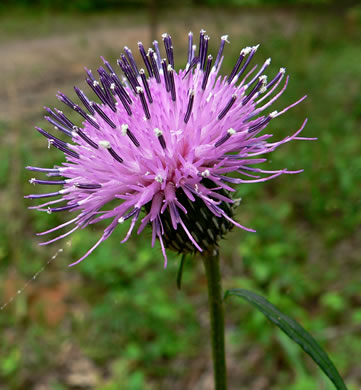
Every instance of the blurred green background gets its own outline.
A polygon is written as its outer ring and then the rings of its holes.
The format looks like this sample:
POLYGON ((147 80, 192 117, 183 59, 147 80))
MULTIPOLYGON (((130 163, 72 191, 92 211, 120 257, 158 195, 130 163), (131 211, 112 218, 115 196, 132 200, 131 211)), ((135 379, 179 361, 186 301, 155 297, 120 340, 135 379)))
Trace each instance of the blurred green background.
MULTIPOLYGON (((317 142, 298 141, 285 145, 270 157, 267 167, 296 169, 305 168, 305 172, 296 176, 284 176, 264 184, 246 184, 238 186, 238 194, 243 200, 237 214, 238 221, 257 230, 254 234, 234 229, 221 244, 224 288, 248 288, 265 295, 284 311, 301 322, 327 350, 352 390, 361 389, 361 213, 360 200, 361 164, 361 66, 361 4, 355 1, 314 0, 273 1, 259 0, 203 0, 178 2, 77 0, 66 2, 58 0, 2 0, 0 7, 0 187, 0 304, 17 297, 0 312, 0 390, 39 390, 92 389, 97 390, 212 389, 206 286, 203 268, 198 258, 186 263, 182 291, 177 291, 175 282, 179 258, 172 255, 165 270, 159 246, 151 250, 149 231, 139 237, 135 235, 124 245, 118 244, 127 229, 122 226, 82 264, 70 269, 66 265, 79 258, 98 238, 104 226, 94 225, 50 246, 39 248, 36 234, 68 219, 66 215, 52 215, 26 210, 33 203, 22 196, 36 191, 27 181, 33 176, 23 168, 27 165, 50 167, 63 161, 61 152, 47 149, 46 140, 34 131, 34 125, 45 126, 43 105, 61 107, 55 96, 59 89, 73 98, 73 85, 84 86, 84 65, 94 70, 101 64, 100 54, 114 63, 125 44, 135 52, 139 40, 146 44, 165 31, 171 33, 175 46, 176 65, 184 67, 188 30, 197 33, 202 27, 211 35, 211 52, 216 53, 220 35, 229 34, 231 43, 226 48, 223 74, 230 71, 242 47, 261 43, 254 62, 259 63, 271 55, 270 75, 285 65, 291 78, 287 92, 273 107, 278 110, 307 93, 308 99, 269 126, 277 139, 297 130, 305 117, 310 119, 303 135, 318 138, 317 142), (35 281, 27 282, 50 261, 35 281), (16 293, 26 285, 21 295, 16 293)), ((226 303, 227 353, 230 390, 285 390, 332 389, 332 385, 308 357, 252 308, 231 299, 226 303)))

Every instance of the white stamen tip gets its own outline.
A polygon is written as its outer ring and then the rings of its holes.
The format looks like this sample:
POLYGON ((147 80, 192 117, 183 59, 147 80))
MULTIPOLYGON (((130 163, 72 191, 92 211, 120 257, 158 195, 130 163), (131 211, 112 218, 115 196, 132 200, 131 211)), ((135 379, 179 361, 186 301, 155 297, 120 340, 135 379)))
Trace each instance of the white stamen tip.
POLYGON ((139 94, 144 92, 143 88, 139 86, 136 87, 136 92, 139 94))
POLYGON ((257 51, 258 47, 259 49, 260 44, 258 44, 254 46, 253 45, 252 50, 257 51))
POLYGON ((236 133, 236 132, 237 131, 232 128, 231 128, 227 130, 228 134, 233 135, 236 133))
POLYGON ((269 115, 271 118, 275 118, 277 116, 278 112, 279 111, 274 111, 269 114, 269 115))
POLYGON ((241 55, 245 55, 249 54, 252 50, 252 48, 250 47, 246 47, 242 49, 240 53, 241 55))
POLYGON ((168 72, 173 71, 173 69, 170 63, 167 67, 167 70, 170 71, 168 72))
POLYGON ((128 131, 129 127, 127 124, 122 124, 121 127, 121 133, 122 135, 126 135, 127 133, 127 129, 128 131))
POLYGON ((163 135, 163 132, 158 128, 155 128, 154 131, 154 133, 156 137, 161 137, 159 136, 163 135))
POLYGON ((163 181, 163 177, 161 175, 157 175, 155 178, 155 181, 159 183, 162 183, 163 181))
POLYGON ((51 214, 52 212, 51 208, 49 207, 48 206, 47 213, 47 214, 51 214))
POLYGON ((268 58, 265 62, 266 65, 270 65, 271 61, 271 58, 268 58))
POLYGON ((279 72, 283 74, 287 71, 286 70, 285 68, 280 68, 279 72))
POLYGON ((110 89, 113 90, 115 89, 115 83, 111 83, 110 85, 110 89))
POLYGON ((163 39, 167 38, 168 34, 169 33, 163 33, 162 36, 163 39))
POLYGON ((228 35, 223 35, 222 37, 221 35, 221 40, 226 41, 228 43, 230 43, 228 39, 228 35))
POLYGON ((140 73, 141 75, 145 73, 144 69, 142 67, 139 71, 139 75, 140 73))
POLYGON ((106 140, 103 140, 99 141, 99 146, 104 149, 110 149, 111 147, 110 142, 106 140))
POLYGON ((210 175, 210 171, 207 169, 205 170, 201 173, 202 177, 209 177, 210 175))
POLYGON ((93 86, 95 87, 99 85, 99 82, 95 80, 93 82, 93 86))
POLYGON ((121 216, 118 220, 119 225, 120 224, 124 223, 125 219, 122 217, 121 216))
POLYGON ((34 184, 35 186, 35 181, 36 179, 35 178, 31 178, 29 181, 30 184, 34 184))

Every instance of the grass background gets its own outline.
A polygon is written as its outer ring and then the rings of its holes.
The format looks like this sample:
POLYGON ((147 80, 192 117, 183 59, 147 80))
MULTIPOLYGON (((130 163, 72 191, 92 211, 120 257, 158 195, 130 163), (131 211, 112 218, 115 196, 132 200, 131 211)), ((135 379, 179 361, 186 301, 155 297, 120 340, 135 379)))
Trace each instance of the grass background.
MULTIPOLYGON (((81 256, 99 237, 102 226, 93 226, 78 232, 66 241, 40 248, 35 233, 66 220, 66 215, 49 215, 27 210, 31 203, 22 196, 35 191, 27 181, 33 176, 23 168, 27 165, 50 166, 61 163, 62 153, 47 149, 46 141, 33 130, 34 125, 44 125, 42 106, 61 107, 55 96, 58 89, 74 98, 72 85, 84 86, 84 66, 94 69, 102 63, 99 56, 103 55, 114 62, 125 44, 135 52, 138 40, 148 44, 155 33, 170 32, 175 43, 176 64, 184 66, 187 32, 205 28, 211 36, 211 52, 216 53, 220 35, 229 34, 231 43, 226 49, 223 73, 230 71, 241 47, 262 43, 254 62, 261 63, 266 57, 272 56, 271 74, 284 65, 292 77, 287 91, 273 107, 278 110, 306 93, 309 99, 269 125, 278 139, 297 129, 305 117, 310 118, 304 136, 319 137, 317 142, 295 142, 285 145, 270 157, 269 166, 273 168, 306 169, 301 175, 280 177, 266 184, 244 184, 237 188, 243 200, 236 216, 241 223, 256 229, 258 233, 252 234, 234 229, 221 244, 224 288, 248 288, 261 293, 304 325, 329 353, 351 390, 361 389, 361 228, 360 186, 361 178, 361 142, 360 47, 361 7, 352 2, 341 8, 331 1, 281 2, 239 1, 222 8, 217 2, 185 2, 183 6, 154 2, 150 7, 146 3, 114 2, 100 10, 97 2, 77 1, 70 7, 45 1, 33 3, 24 1, 16 7, 5 1, 0 8, 0 156, 0 298, 5 303, 15 297, 0 313, 0 390, 34 389, 39 390, 92 389, 97 390, 212 389, 212 376, 205 276, 198 258, 186 263, 182 291, 177 291, 175 282, 179 258, 170 254, 169 266, 165 270, 159 247, 150 249, 149 231, 139 237, 133 236, 125 246, 118 244, 127 226, 122 226, 84 262, 69 270, 66 265, 81 256), (27 282, 50 261, 35 281, 27 282)), ((230 389, 271 390, 333 389, 329 382, 308 357, 253 309, 238 301, 230 300, 226 303, 227 353, 230 389)))

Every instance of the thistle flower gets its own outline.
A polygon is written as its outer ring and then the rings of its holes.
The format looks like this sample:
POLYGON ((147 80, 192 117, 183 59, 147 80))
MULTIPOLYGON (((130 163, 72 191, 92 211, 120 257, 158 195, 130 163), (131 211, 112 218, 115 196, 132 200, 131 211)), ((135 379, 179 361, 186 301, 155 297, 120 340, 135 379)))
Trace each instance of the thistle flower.
POLYGON ((272 61, 268 58, 257 72, 257 66, 249 69, 258 46, 243 48, 231 72, 225 76, 219 76, 227 36, 221 36, 219 49, 215 58, 208 53, 209 37, 201 29, 198 50, 193 43, 193 33, 188 34, 188 55, 185 70, 175 71, 172 38, 167 34, 162 35, 166 57, 162 59, 158 42, 146 52, 142 42, 137 43, 144 66, 139 68, 130 49, 126 47, 117 62, 124 76, 120 78, 110 63, 101 57, 104 63, 98 70, 98 80, 88 68, 86 82, 94 93, 98 102, 93 101, 81 89, 73 87, 82 106, 59 91, 57 98, 83 117, 82 125, 74 124, 62 111, 45 107, 47 114, 45 118, 56 130, 69 138, 65 141, 38 127, 37 131, 48 139, 48 144, 64 153, 66 162, 53 168, 26 167, 31 171, 42 172, 51 177, 61 177, 60 181, 31 179, 30 183, 57 186, 62 185, 62 189, 48 193, 28 195, 31 199, 60 197, 32 208, 51 213, 65 211, 78 214, 71 220, 37 235, 44 235, 74 224, 69 231, 41 244, 48 244, 65 237, 78 229, 105 219, 112 220, 98 241, 86 254, 72 265, 79 263, 112 234, 118 225, 130 221, 129 229, 122 243, 127 241, 138 221, 138 234, 149 224, 152 229, 152 245, 159 239, 166 265, 166 247, 183 253, 205 250, 216 243, 233 225, 252 232, 233 219, 233 207, 236 202, 231 196, 234 184, 263 182, 284 174, 301 172, 284 169, 269 171, 256 167, 267 160, 262 156, 291 140, 310 139, 298 137, 306 122, 292 135, 275 142, 270 142, 271 134, 261 134, 270 122, 303 100, 305 96, 279 112, 267 110, 287 88, 288 78, 283 67, 269 81, 264 73, 272 61), (119 202, 115 208, 106 209, 108 203, 115 200, 119 202))

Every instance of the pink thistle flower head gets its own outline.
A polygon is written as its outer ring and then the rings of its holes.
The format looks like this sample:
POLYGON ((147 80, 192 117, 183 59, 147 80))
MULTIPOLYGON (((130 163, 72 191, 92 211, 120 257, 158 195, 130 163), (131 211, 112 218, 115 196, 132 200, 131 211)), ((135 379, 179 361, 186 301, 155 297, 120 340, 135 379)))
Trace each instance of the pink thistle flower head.
POLYGON ((38 235, 44 235, 72 225, 70 230, 42 244, 47 244, 65 237, 78 229, 105 219, 110 221, 97 243, 80 259, 73 264, 79 263, 112 234, 119 224, 129 223, 129 229, 122 243, 128 239, 137 224, 139 233, 149 224, 152 229, 152 245, 159 240, 166 263, 166 247, 182 253, 207 250, 234 225, 245 230, 253 231, 241 225, 233 219, 234 201, 231 196, 234 184, 266 181, 280 175, 301 172, 284 170, 267 171, 256 167, 267 160, 264 156, 286 142, 303 139, 299 135, 306 122, 294 134, 276 142, 270 142, 271 135, 262 133, 269 123, 305 98, 304 97, 279 112, 269 109, 286 88, 288 80, 282 67, 269 81, 265 73, 272 60, 267 59, 259 69, 250 65, 258 46, 243 48, 231 72, 225 76, 219 75, 228 36, 222 36, 218 52, 215 57, 208 53, 209 36, 201 29, 198 48, 193 43, 193 33, 188 34, 188 55, 185 69, 175 70, 172 39, 169 34, 163 34, 164 51, 162 56, 157 40, 147 52, 142 43, 137 42, 143 65, 139 68, 130 49, 126 46, 117 63, 124 76, 119 76, 109 62, 102 58, 104 65, 99 68, 97 79, 89 69, 86 80, 93 93, 91 98, 79 88, 74 87, 79 100, 75 102, 59 91, 57 98, 83 117, 82 125, 74 124, 61 110, 46 108, 45 118, 56 131, 65 134, 66 140, 61 139, 41 128, 35 129, 48 139, 48 145, 64 152, 66 162, 53 168, 26 167, 27 169, 59 178, 47 180, 31 179, 30 183, 61 186, 62 189, 47 193, 28 195, 31 199, 56 198, 33 208, 50 213, 65 211, 77 214, 67 222, 38 235), (118 206, 106 210, 107 204, 116 199, 118 206))

